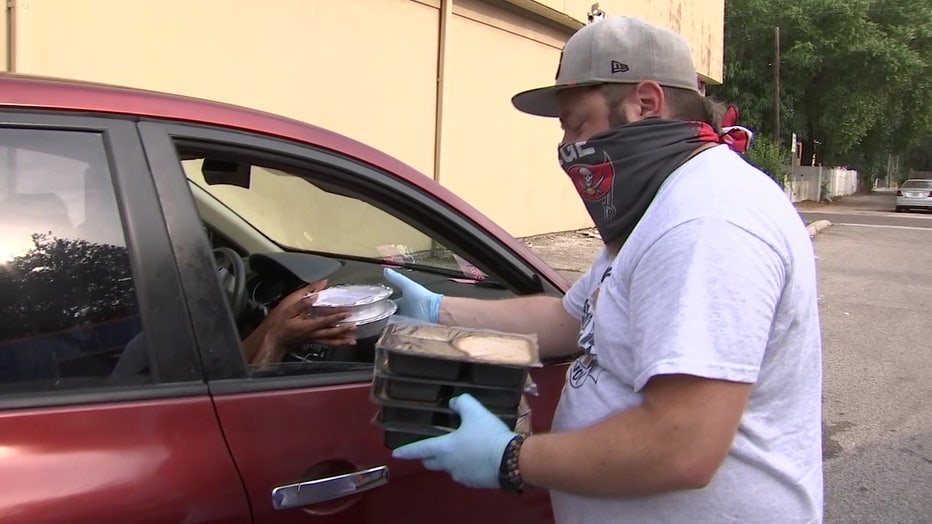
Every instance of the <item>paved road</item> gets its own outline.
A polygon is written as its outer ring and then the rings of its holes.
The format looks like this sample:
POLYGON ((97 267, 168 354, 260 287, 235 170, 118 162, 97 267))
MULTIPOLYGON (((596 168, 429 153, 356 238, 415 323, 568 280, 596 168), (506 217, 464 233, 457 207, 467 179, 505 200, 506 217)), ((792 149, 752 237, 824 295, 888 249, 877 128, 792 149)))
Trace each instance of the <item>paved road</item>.
POLYGON ((882 226, 893 226, 927 228, 932 228, 932 212, 926 211, 915 211, 899 213, 894 212, 895 202, 895 193, 888 191, 881 191, 866 195, 847 197, 837 204, 822 205, 800 209, 800 216, 808 223, 818 220, 828 220, 834 224, 856 224, 882 226))
POLYGON ((873 215, 861 214, 826 213, 805 212, 800 214, 806 221, 810 223, 817 220, 828 220, 834 224, 852 224, 882 226, 910 227, 927 229, 932 227, 932 213, 926 215, 918 214, 914 216, 906 216, 909 214, 891 214, 877 213, 873 215))
POLYGON ((825 515, 828 523, 909 523, 932 522, 932 354, 932 215, 891 214, 893 194, 875 194, 852 198, 819 214, 806 210, 801 214, 808 220, 826 218, 834 224, 814 238, 818 262, 824 349, 824 435, 826 496, 825 515))

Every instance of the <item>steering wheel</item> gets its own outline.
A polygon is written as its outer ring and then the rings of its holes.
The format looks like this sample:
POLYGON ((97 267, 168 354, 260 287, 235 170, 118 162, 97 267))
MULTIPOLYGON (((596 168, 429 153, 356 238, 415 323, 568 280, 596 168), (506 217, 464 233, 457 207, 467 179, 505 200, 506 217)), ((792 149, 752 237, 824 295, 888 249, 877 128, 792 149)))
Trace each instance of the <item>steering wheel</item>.
POLYGON ((245 311, 247 303, 246 296, 246 269, 243 260, 235 250, 225 247, 218 247, 213 249, 216 270, 221 285, 227 293, 234 319, 239 319, 245 311))

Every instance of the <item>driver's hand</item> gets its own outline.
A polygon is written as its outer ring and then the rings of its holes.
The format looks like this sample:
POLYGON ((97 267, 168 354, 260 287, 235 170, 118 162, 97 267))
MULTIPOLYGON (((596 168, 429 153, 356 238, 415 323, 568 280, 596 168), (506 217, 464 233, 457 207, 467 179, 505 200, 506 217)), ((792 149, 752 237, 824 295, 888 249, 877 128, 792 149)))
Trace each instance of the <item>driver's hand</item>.
POLYGON ((251 362, 254 366, 279 362, 283 357, 289 346, 306 343, 314 343, 326 345, 356 345, 356 339, 353 333, 356 329, 355 325, 334 326, 334 324, 348 317, 350 313, 344 308, 335 308, 333 313, 325 315, 311 316, 310 312, 316 297, 314 293, 326 287, 328 281, 322 280, 298 289, 287 296, 267 315, 257 330, 263 333, 259 348, 251 362))

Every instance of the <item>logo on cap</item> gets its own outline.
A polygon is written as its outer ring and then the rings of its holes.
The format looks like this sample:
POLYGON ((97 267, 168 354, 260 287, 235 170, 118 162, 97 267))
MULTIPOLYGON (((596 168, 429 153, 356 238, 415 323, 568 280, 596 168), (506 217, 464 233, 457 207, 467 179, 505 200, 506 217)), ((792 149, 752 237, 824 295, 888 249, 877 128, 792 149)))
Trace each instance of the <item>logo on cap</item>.
POLYGON ((629 66, 623 63, 619 62, 615 60, 611 60, 611 70, 612 74, 619 73, 623 73, 629 71, 629 66))

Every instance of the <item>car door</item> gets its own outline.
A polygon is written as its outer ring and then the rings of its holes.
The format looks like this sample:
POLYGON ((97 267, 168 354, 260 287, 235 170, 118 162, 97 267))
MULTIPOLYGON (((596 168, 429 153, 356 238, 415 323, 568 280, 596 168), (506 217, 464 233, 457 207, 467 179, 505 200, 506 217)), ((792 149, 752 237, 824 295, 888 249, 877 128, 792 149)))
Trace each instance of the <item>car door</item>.
MULTIPOLYGON (((315 253, 341 262, 329 282, 379 283, 384 263, 413 257, 412 244, 429 246, 430 257, 423 258, 409 276, 444 294, 496 298, 535 293, 561 293, 543 280, 520 258, 455 209, 392 175, 340 153, 247 133, 216 128, 151 121, 140 123, 141 134, 163 204, 176 255, 183 259, 181 275, 218 416, 247 490, 256 522, 403 522, 407 523, 552 522, 548 493, 535 489, 518 498, 491 490, 471 490, 456 484, 444 474, 426 471, 418 462, 393 460, 380 429, 371 421, 378 408, 369 400, 373 369, 371 340, 325 362, 292 361, 258 372, 247 366, 236 338, 242 338, 229 311, 217 313, 226 296, 213 275, 210 238, 221 237, 245 254, 260 247, 315 253), (257 229, 260 238, 250 238, 225 221, 241 219, 257 229), (451 271, 474 276, 479 270, 490 277, 477 284, 473 278, 451 278, 451 271), (273 490, 285 487, 299 503, 273 498, 273 490), (212 167, 226 164, 229 176, 217 176, 212 167)), ((529 397, 534 430, 549 429, 554 408, 562 387, 565 365, 548 365, 532 373, 541 394, 529 397)))
POLYGON ((249 522, 248 504, 207 393, 167 234, 134 122, 129 119, 81 116, 70 113, 26 113, 21 109, 3 109, 0 127, 0 517, 4 523, 197 522, 249 522))

